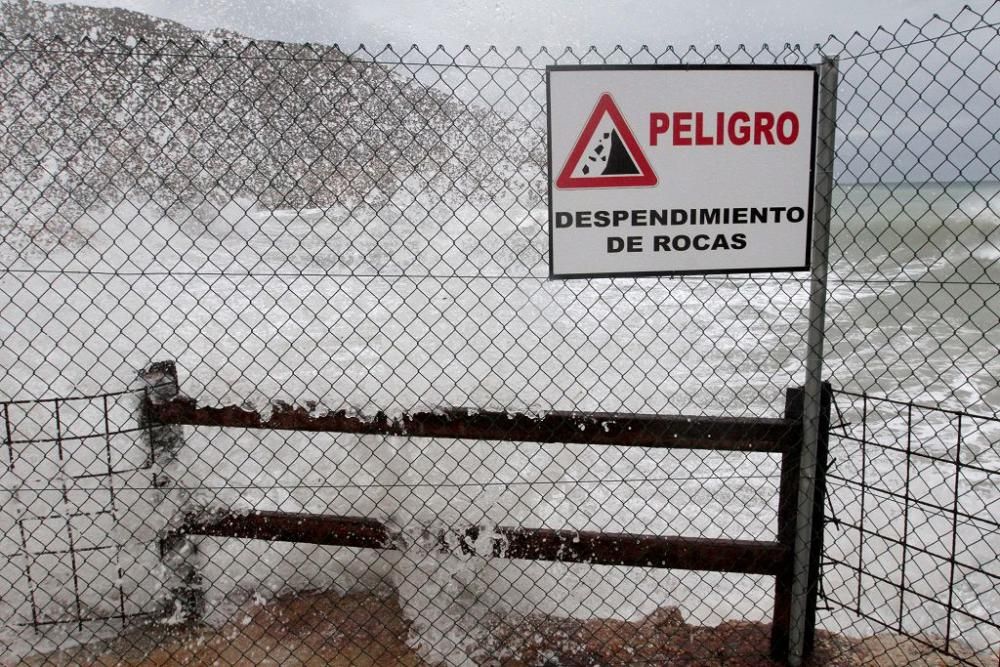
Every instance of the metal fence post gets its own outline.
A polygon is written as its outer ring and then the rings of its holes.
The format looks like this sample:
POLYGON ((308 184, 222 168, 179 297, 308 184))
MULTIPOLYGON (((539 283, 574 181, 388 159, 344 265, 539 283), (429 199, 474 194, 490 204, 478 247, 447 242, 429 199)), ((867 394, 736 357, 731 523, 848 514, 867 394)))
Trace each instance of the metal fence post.
POLYGON ((810 564, 813 559, 814 509, 819 442, 821 434, 822 390, 830 218, 832 209, 833 171, 835 152, 837 89, 839 72, 837 58, 824 57, 819 69, 820 86, 819 93, 818 136, 814 183, 815 197, 810 300, 803 412, 803 445, 799 478, 793 571, 789 649, 789 663, 798 666, 808 652, 808 639, 811 635, 809 605, 810 596, 815 594, 815 582, 810 582, 810 564))
POLYGON ((833 394, 831 384, 823 381, 820 407, 819 426, 816 455, 815 480, 815 487, 813 499, 812 522, 813 533, 810 556, 804 647, 804 655, 809 656, 813 651, 820 578, 820 562, 824 546, 824 503, 826 496, 826 475, 828 464, 829 443, 833 394))
MULTIPOLYGON (((777 541, 788 548, 790 554, 794 552, 795 526, 798 498, 798 486, 802 445, 802 431, 803 387, 791 387, 786 389, 784 417, 795 422, 798 426, 781 459, 777 541)), ((784 662, 788 660, 793 569, 790 558, 786 558, 779 575, 775 577, 775 595, 771 642, 771 655, 774 660, 784 662)))
POLYGON ((176 398, 180 393, 174 361, 155 362, 138 374, 145 388, 140 407, 140 424, 146 437, 153 471, 153 484, 157 491, 163 520, 167 523, 160 537, 160 558, 166 570, 165 588, 169 591, 173 607, 170 611, 173 618, 179 621, 200 616, 203 605, 203 585, 194 560, 197 554, 197 546, 189 536, 175 534, 170 523, 171 519, 180 515, 178 511, 187 501, 175 492, 176 481, 171 475, 168 469, 183 441, 183 426, 159 424, 151 409, 152 405, 176 398))

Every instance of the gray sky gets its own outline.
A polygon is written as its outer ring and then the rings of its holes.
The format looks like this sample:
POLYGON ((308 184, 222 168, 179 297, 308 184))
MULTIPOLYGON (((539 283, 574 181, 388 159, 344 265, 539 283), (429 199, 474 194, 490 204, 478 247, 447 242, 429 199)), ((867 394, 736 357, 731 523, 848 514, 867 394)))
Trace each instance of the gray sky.
MULTIPOLYGON (((951 0, 438 0, 79 0, 77 4, 123 7, 179 21, 197 29, 224 27, 255 37, 291 41, 337 42, 349 48, 363 42, 368 46, 421 44, 459 47, 463 44, 536 47, 639 45, 708 45, 719 43, 723 46, 798 43, 804 46, 823 41, 830 33, 845 37, 855 30, 868 34, 879 25, 894 28, 905 19, 921 24, 936 13, 951 17, 966 3, 951 0)), ((973 7, 985 7, 990 3, 973 0, 973 7)))

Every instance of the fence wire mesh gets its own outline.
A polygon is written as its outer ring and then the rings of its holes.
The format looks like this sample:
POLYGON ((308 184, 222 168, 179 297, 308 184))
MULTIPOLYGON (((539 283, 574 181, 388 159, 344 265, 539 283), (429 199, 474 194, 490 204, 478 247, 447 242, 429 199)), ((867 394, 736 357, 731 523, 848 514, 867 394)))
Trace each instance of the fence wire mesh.
MULTIPOLYGON (((6 660, 38 664, 101 662, 408 664, 768 664, 777 585, 768 559, 758 553, 746 573, 516 558, 519 529, 781 543, 781 452, 600 445, 550 433, 520 441, 502 414, 611 413, 595 430, 631 414, 758 420, 784 417, 786 389, 803 384, 806 347, 807 273, 549 282, 544 68, 559 64, 815 64, 823 54, 840 56, 840 78, 825 370, 844 416, 834 421, 815 664, 995 664, 999 644, 999 381, 1000 219, 999 3, 818 45, 697 50, 360 49, 196 37, 169 25, 166 36, 106 14, 23 3, 2 4, 0 138, 0 361, 6 454, 0 511, 0 636, 6 660), (296 404, 302 421, 338 411, 391 425, 414 413, 488 415, 489 428, 463 436, 410 437, 407 431, 329 432, 151 421, 151 406, 174 403, 176 390, 206 406, 234 406, 270 426, 296 404), (353 518, 344 540, 391 540, 392 549, 237 537, 232 523, 251 516, 307 522, 316 517, 353 518), (223 516, 231 535, 184 533, 190 516, 223 516), (112 33, 74 38, 98 16, 112 33), (163 359, 176 362, 177 378, 161 374, 163 359)), ((720 440, 744 437, 733 425, 720 440)))
POLYGON ((148 573, 159 563, 158 552, 148 550, 153 533, 148 531, 152 505, 139 497, 150 485, 151 461, 134 442, 141 431, 133 416, 131 391, 94 396, 32 401, 13 401, 1 403, 5 430, 7 478, 22 481, 15 487, 4 487, 10 495, 4 501, 5 527, 3 538, 4 578, 5 625, 36 630, 53 625, 65 625, 80 633, 84 628, 143 615, 143 600, 157 595, 148 573))
POLYGON ((837 393, 842 419, 833 429, 835 458, 827 482, 837 490, 829 495, 823 596, 832 618, 841 626, 888 630, 913 638, 910 658, 939 651, 974 663, 975 646, 995 646, 998 637, 996 549, 999 525, 995 509, 998 469, 990 462, 996 454, 997 418, 846 392, 837 393))

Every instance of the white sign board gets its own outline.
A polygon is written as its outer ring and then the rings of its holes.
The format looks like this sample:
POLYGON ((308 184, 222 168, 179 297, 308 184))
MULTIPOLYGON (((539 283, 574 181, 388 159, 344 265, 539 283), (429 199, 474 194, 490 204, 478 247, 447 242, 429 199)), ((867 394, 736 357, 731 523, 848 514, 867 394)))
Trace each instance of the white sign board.
POLYGON ((556 66, 547 68, 549 127, 550 277, 559 278, 808 270, 811 232, 817 77, 815 67, 807 66, 556 66))

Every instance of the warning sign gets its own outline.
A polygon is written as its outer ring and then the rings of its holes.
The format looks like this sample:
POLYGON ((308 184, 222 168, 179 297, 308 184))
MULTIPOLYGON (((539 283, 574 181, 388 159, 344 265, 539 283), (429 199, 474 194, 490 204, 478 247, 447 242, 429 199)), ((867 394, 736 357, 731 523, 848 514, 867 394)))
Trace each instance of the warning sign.
POLYGON ((610 94, 605 93, 600 98, 556 182, 558 187, 563 189, 593 187, 628 187, 656 185, 657 179, 634 135, 615 104, 610 94))
POLYGON ((808 270, 812 212, 812 175, 815 146, 816 69, 811 66, 715 66, 693 67, 649 66, 558 66, 548 68, 550 207, 550 277, 557 278, 808 270))

